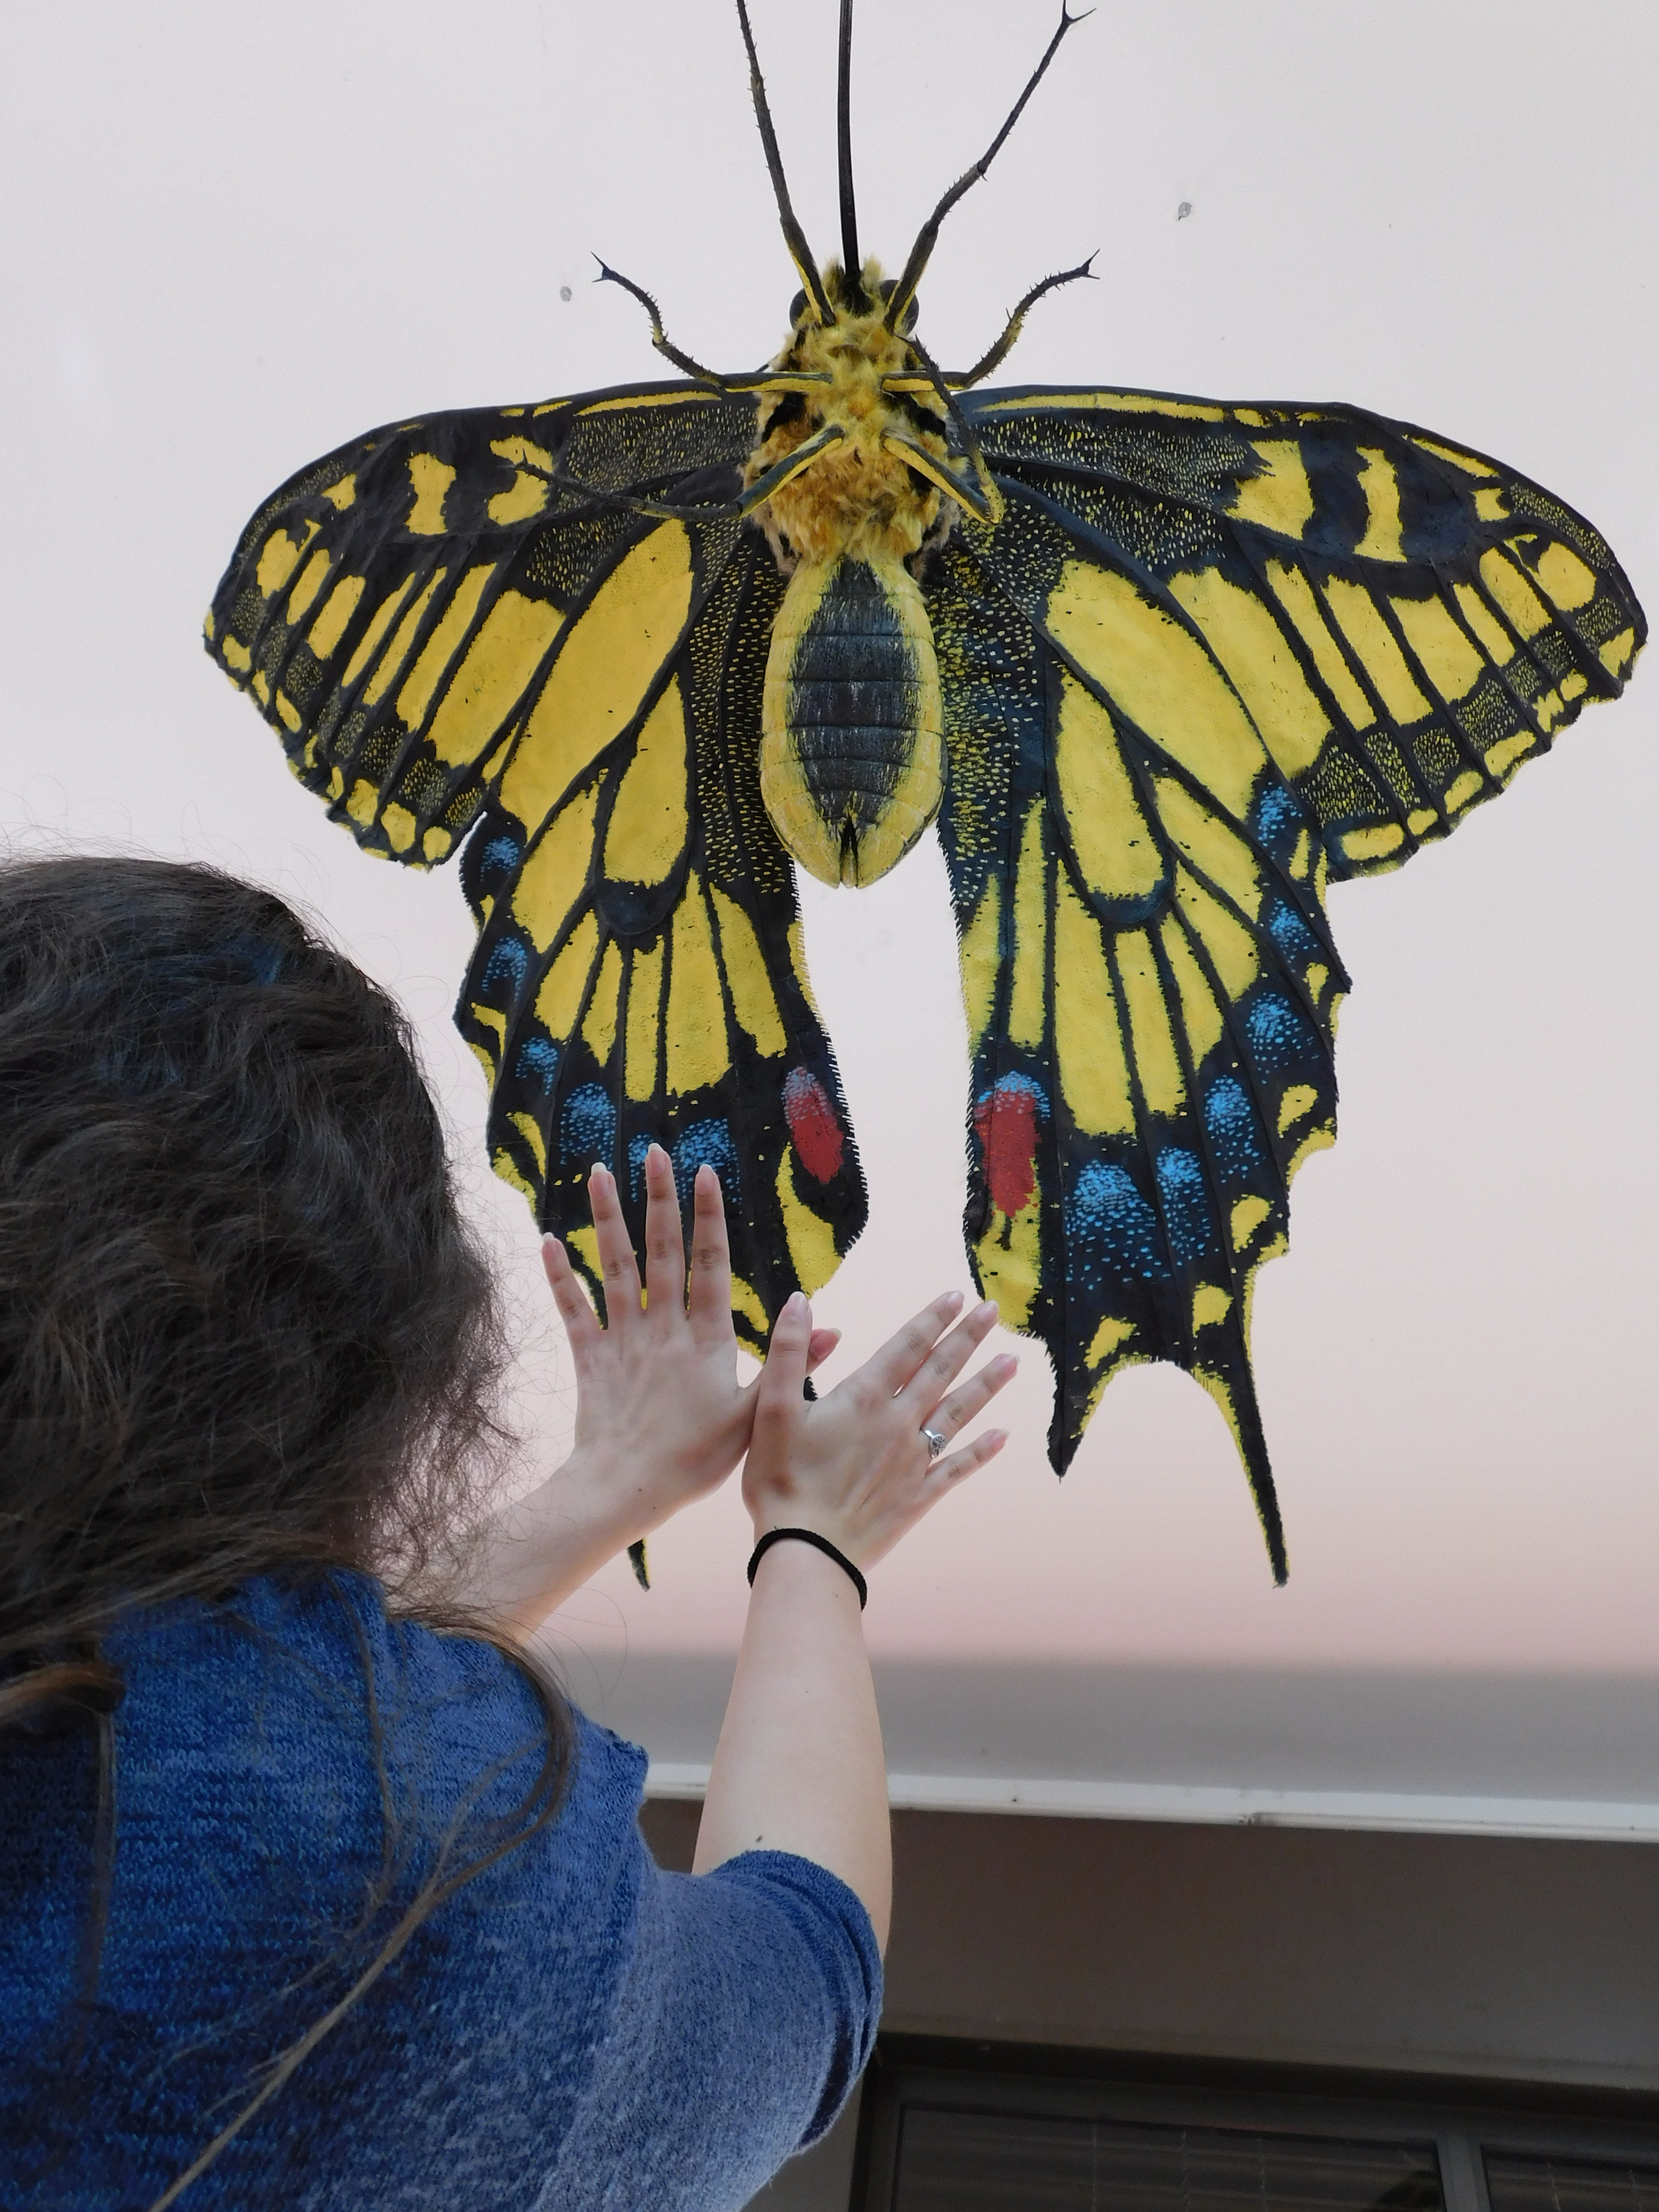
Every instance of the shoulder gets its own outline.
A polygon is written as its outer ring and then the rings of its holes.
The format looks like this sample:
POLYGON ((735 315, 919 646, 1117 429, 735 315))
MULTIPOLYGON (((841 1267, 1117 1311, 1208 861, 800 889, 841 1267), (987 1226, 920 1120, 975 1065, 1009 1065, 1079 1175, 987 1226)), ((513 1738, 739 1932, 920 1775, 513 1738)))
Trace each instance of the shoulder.
MULTIPOLYGON (((525 1668, 484 1639, 438 1630, 390 1614, 383 1586, 366 1575, 339 1572, 297 1583, 262 1577, 214 1605, 194 1600, 131 1620, 106 1640, 128 1685, 117 1723, 125 1799, 242 1790, 259 1808, 302 1829, 349 1824, 354 1812, 380 1835, 387 1791, 434 1835, 459 1816, 475 1826, 520 1807, 548 1751, 547 1712, 525 1668)), ((647 1766, 643 1752, 572 1712, 574 1755, 559 1829, 609 1827, 622 1839, 633 1829, 647 1766)))

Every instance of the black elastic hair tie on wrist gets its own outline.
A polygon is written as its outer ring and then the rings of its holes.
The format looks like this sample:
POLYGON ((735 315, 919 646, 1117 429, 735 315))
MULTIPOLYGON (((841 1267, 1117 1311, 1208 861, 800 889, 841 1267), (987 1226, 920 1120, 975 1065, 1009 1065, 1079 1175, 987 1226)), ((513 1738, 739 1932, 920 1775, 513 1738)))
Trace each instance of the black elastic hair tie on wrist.
POLYGON ((786 1538, 802 1540, 816 1547, 837 1564, 849 1577, 857 1591, 861 1611, 867 1601, 867 1583, 858 1568, 830 1540, 815 1531, 803 1528, 778 1528, 770 1530, 757 1541, 748 1563, 747 1579, 752 1588, 759 1561, 769 1547, 786 1538))

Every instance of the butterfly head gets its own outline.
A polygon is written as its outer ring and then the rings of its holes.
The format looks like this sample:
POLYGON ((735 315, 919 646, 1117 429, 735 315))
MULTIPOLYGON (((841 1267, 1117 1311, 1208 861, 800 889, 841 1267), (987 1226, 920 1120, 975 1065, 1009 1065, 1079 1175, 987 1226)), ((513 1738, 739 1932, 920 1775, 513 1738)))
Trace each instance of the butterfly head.
MULTIPOLYGON (((878 308, 877 321, 885 327, 884 317, 896 281, 883 276, 880 264, 873 257, 863 260, 857 283, 848 283, 842 264, 832 259, 821 270, 823 288, 838 325, 866 321, 878 308)), ((798 339, 806 331, 821 326, 817 307, 804 288, 797 292, 790 306, 789 319, 793 336, 798 339)), ((915 331, 919 317, 920 301, 913 295, 898 322, 896 335, 906 339, 915 331)))

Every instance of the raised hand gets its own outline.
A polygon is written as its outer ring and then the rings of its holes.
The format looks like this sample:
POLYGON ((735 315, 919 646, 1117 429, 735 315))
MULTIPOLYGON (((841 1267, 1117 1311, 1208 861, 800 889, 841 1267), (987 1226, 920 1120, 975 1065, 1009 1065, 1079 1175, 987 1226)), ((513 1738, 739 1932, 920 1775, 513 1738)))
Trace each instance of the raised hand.
POLYGON ((804 1402, 801 1388, 815 1338, 808 1302, 797 1293, 777 1319, 763 1376, 742 1488, 758 1538, 776 1526, 809 1527, 828 1539, 862 1569, 879 1559, 951 1488, 1001 1450, 1007 1432, 988 1430, 954 1453, 933 1454, 924 1429, 947 1444, 1012 1377, 1018 1363, 1009 1353, 997 1356, 957 1389, 951 1386, 997 1318, 994 1305, 984 1303, 950 1329, 963 1300, 952 1292, 934 1300, 860 1368, 818 1403, 804 1402))
MULTIPOLYGON (((548 1480, 478 1531, 457 1594, 463 1603, 520 1633, 532 1633, 563 1598, 626 1546, 647 1536, 677 1510, 719 1486, 746 1450, 761 1386, 738 1382, 728 1250, 719 1179, 711 1168, 699 1169, 694 1189, 692 1262, 688 1295, 680 1214, 671 1161, 659 1146, 647 1157, 646 1277, 643 1291, 613 1177, 599 1165, 590 1174, 590 1202, 605 1290, 607 1325, 602 1327, 560 1243, 546 1238, 543 1261, 568 1336, 579 1390, 574 1449, 548 1480)), ((795 1386, 836 1347, 837 1331, 810 1331, 795 1386)))
MULTIPOLYGON (((561 1243, 550 1236, 543 1243, 544 1263, 568 1338, 579 1391, 574 1447, 566 1470, 619 1487, 635 1501, 626 1542, 643 1537, 682 1506, 714 1489, 732 1471, 747 1449, 760 1383, 738 1384, 731 1304, 730 1261, 720 1181, 712 1167, 699 1168, 694 1183, 691 1268, 688 1295, 679 1207, 671 1160, 661 1146, 653 1146, 647 1157, 646 1275, 643 1291, 613 1176, 599 1164, 589 1175, 589 1198, 605 1289, 607 1323, 602 1328, 561 1243)), ((839 1332, 811 1331, 800 1380, 834 1351, 839 1332)))

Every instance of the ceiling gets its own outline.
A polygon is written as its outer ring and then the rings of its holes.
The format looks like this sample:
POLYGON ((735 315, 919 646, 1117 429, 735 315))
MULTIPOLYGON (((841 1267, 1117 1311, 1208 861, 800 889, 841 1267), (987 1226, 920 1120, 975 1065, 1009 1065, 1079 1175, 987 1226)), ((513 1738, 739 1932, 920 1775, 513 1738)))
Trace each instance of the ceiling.
MULTIPOLYGON (((1007 1401, 1013 1443, 876 1575, 867 1621, 883 1664, 936 1688, 905 1705, 906 1769, 1030 1775, 1044 1668, 1103 1715, 1139 1695, 1144 1725, 1042 1736, 1048 1766, 1249 1790, 1304 1770, 1272 1726, 1278 1682, 1327 1685, 1330 1790, 1443 1786, 1433 1686, 1556 1681, 1604 1682, 1613 1702, 1659 1672, 1659 673, 1647 668, 1622 704, 1593 709, 1503 799, 1396 876, 1336 889, 1330 914, 1355 987, 1342 1018, 1342 1137, 1296 1183, 1292 1253, 1264 1273, 1254 1308, 1256 1372, 1290 1538, 1291 1583, 1274 1591, 1234 1449, 1212 1401, 1173 1369, 1136 1369, 1113 1385, 1063 1486, 1045 1464, 1049 1378, 1035 1345, 1007 1401), (1362 1677, 1430 1686, 1344 1732, 1341 1685, 1362 1677), (1221 1707, 1169 1683, 1255 1681, 1221 1707)), ((526 0, 93 7, 0 11, 0 369, 9 431, 0 617, 0 823, 19 844, 60 840, 213 859, 302 901, 411 1008, 517 1304, 526 1346, 517 1397, 539 1464, 569 1431, 568 1372, 538 1284, 529 1215, 482 1167, 483 1080, 447 1023, 472 933, 453 870, 421 878, 366 860, 284 772, 276 744, 198 650, 200 615, 246 514, 297 465, 371 424, 441 407, 520 400, 656 375, 641 315, 593 274, 592 249, 656 292, 679 342, 725 364, 753 365, 777 345, 793 282, 778 237, 727 0, 637 0, 625 11, 526 0)), ((1496 453, 1560 494, 1606 532, 1649 605, 1659 599, 1659 438, 1654 429, 1659 16, 1644 0, 1405 0, 1333 9, 1322 0, 1110 0, 1075 34, 990 175, 951 218, 925 287, 925 332, 937 357, 979 350, 1030 283, 1098 247, 1097 276, 1040 306, 1010 372, 1019 381, 1111 382, 1247 399, 1352 399, 1496 453)), ((960 1284, 965 1043, 942 860, 931 837, 891 878, 860 894, 804 885, 809 963, 842 1066, 871 1188, 872 1228, 817 1304, 855 1358, 937 1288, 960 1284)), ((894 264, 937 193, 985 144, 1052 28, 1052 0, 861 0, 854 100, 863 234, 894 264)), ((744 1519, 726 1495, 661 1533, 648 1595, 617 1565, 567 1608, 554 1637, 579 1692, 691 1772, 714 1723, 670 1718, 675 1662, 690 1654, 719 1681, 743 1620, 744 1519)), ((801 219, 825 253, 834 234, 833 0, 755 0, 755 23, 801 219)), ((1505 1720, 1472 1790, 1630 1799, 1645 1723, 1610 1724, 1606 1772, 1528 1778, 1524 1727, 1505 1720)))

